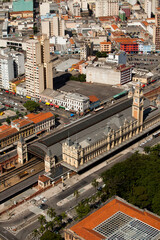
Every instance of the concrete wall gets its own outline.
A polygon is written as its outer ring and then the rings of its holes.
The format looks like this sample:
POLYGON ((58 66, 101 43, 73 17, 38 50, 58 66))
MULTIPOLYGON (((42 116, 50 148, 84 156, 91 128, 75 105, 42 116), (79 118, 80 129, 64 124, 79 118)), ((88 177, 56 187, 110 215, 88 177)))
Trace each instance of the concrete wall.
POLYGON ((87 67, 86 72, 86 82, 98 83, 107 84, 113 85, 120 84, 120 72, 117 71, 117 72, 112 69, 108 69, 103 67, 87 67))

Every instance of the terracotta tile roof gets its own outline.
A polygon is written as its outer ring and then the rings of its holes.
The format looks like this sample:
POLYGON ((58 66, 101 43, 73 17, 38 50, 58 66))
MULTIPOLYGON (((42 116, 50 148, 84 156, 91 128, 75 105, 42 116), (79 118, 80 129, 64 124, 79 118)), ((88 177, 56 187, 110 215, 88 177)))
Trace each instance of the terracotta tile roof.
POLYGON ((101 45, 105 44, 110 45, 111 45, 111 42, 103 41, 105 42, 100 42, 101 45))
POLYGON ((147 21, 143 21, 142 23, 147 27, 149 25, 147 21))
POLYGON ((71 38, 69 40, 71 44, 75 44, 74 40, 71 38))
POLYGON ((141 39, 133 38, 118 38, 113 40, 116 42, 118 42, 122 44, 137 44, 138 41, 144 41, 144 39, 140 38, 141 39))
POLYGON ((47 113, 31 114, 25 116, 30 120, 31 120, 35 123, 38 123, 43 121, 54 116, 51 112, 47 112, 47 113))
POLYGON ((38 180, 42 182, 46 182, 50 180, 51 179, 44 175, 39 175, 39 176, 38 180))
POLYGON ((0 126, 0 132, 1 132, 10 128, 10 126, 3 124, 5 125, 0 126))
POLYGON ((105 238, 100 236, 100 233, 98 236, 93 229, 98 225, 116 213, 120 211, 133 218, 135 218, 159 230, 160 230, 160 217, 148 211, 142 210, 128 203, 124 200, 118 197, 113 198, 115 199, 110 199, 108 203, 104 206, 81 221, 75 225, 70 228, 70 229, 78 235, 86 240, 100 240, 105 238))
POLYGON ((103 21, 109 21, 114 19, 114 17, 112 16, 103 16, 98 18, 100 19, 98 20, 103 21))
POLYGON ((33 122, 27 119, 15 119, 17 120, 13 120, 12 123, 14 125, 18 125, 16 126, 20 128, 26 126, 33 123, 33 122))
POLYGON ((93 95, 89 96, 90 103, 91 102, 96 102, 100 100, 94 95, 93 95))
POLYGON ((11 126, 8 126, 8 129, 7 129, 0 133, 0 140, 1 140, 14 134, 18 132, 19 131, 15 128, 11 128, 11 126))
POLYGON ((118 29, 118 26, 114 24, 111 25, 111 26, 114 30, 118 29))

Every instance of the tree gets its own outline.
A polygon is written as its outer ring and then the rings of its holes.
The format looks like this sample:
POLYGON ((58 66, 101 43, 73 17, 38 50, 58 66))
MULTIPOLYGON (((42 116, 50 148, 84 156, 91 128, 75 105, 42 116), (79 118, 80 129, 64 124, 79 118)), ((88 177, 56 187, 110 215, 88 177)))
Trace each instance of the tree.
POLYGON ((34 101, 27 101, 24 105, 24 106, 28 111, 33 112, 39 109, 40 107, 39 103, 37 103, 34 101))
POLYGON ((75 190, 74 192, 74 196, 77 200, 79 196, 80 195, 78 190, 75 190))
POLYGON ((40 215, 38 218, 39 223, 42 225, 46 223, 46 219, 44 215, 40 215))
POLYGON ((103 181, 105 184, 105 188, 101 197, 101 201, 113 196, 113 195, 117 195, 123 198, 127 201, 141 208, 147 208, 148 210, 158 214, 160 214, 159 207, 160 187, 160 181, 159 183, 160 175, 160 155, 159 157, 160 149, 160 144, 157 145, 147 150, 148 154, 141 154, 137 152, 135 153, 129 158, 126 161, 116 164, 110 169, 106 171, 102 174, 103 181))
POLYGON ((6 121, 9 125, 11 122, 10 118, 8 117, 7 116, 6 121))
POLYGON ((88 203, 84 203, 80 202, 76 208, 76 211, 79 219, 87 215, 90 211, 90 207, 88 203))
POLYGON ((46 223, 46 230, 48 230, 53 231, 55 226, 55 222, 54 221, 50 221, 46 223))
POLYGON ((48 231, 45 232, 40 238, 40 240, 63 240, 63 239, 60 234, 57 234, 52 232, 48 230, 48 231))
POLYGON ((55 209, 51 208, 50 207, 47 211, 47 214, 52 220, 56 215, 55 209))
POLYGON ((35 238, 39 236, 40 232, 39 234, 39 231, 36 229, 33 230, 33 235, 35 238))
POLYGON ((92 185, 95 189, 96 191, 99 184, 95 178, 94 181, 93 179, 91 185, 92 183, 92 185))
POLYGON ((63 213, 62 211, 61 216, 63 220, 68 217, 67 216, 67 215, 64 211, 63 213))

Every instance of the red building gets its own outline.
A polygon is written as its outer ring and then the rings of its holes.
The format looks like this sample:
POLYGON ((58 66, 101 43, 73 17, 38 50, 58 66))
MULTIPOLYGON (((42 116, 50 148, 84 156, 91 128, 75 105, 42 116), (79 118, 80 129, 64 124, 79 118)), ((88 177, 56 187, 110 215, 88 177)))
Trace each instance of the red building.
POLYGON ((120 39, 116 39, 115 42, 119 44, 120 50, 122 50, 126 52, 127 53, 137 53, 139 50, 139 45, 137 41, 137 39, 133 39, 129 38, 127 39, 122 38, 120 39))

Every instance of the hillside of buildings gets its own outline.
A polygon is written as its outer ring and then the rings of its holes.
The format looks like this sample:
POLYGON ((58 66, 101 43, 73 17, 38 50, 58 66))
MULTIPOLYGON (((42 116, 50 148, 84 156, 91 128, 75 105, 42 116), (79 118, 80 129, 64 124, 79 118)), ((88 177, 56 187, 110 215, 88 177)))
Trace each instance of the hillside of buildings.
POLYGON ((144 209, 145 208, 159 215, 160 215, 159 201, 160 195, 160 181, 159 183, 160 175, 160 144, 153 147, 145 149, 146 153, 145 154, 141 154, 137 152, 124 162, 119 163, 114 166, 110 169, 102 174, 103 180, 105 184, 105 188, 101 196, 104 200, 109 198, 114 195, 118 195, 118 196, 123 198, 130 203, 144 209))

